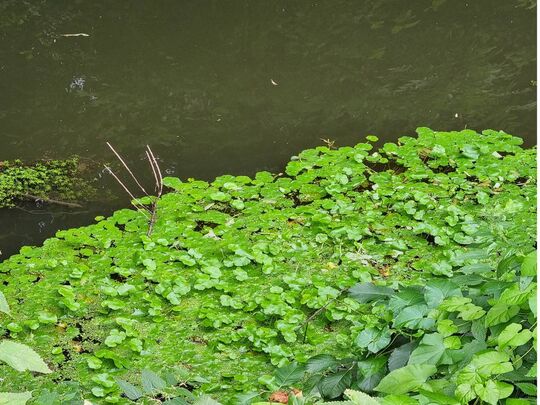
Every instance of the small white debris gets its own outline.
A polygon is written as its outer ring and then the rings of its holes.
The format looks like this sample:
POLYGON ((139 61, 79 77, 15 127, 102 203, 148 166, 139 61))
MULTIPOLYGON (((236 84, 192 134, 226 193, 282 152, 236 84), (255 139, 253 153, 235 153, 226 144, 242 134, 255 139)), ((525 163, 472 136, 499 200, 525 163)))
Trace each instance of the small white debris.
POLYGON ((213 231, 214 230, 210 230, 208 233, 203 236, 203 237, 208 238, 210 238, 218 240, 221 238, 217 236, 213 231))
POLYGON ((65 37, 89 37, 90 35, 86 33, 67 33, 65 34, 60 34, 60 36, 65 37))
POLYGON ((497 182, 496 184, 495 182, 494 188, 496 189, 500 188, 501 184, 497 182))
POLYGON ((278 83, 276 82, 272 79, 270 80, 272 85, 277 86, 278 86, 278 83))
POLYGON ((457 118, 459 117, 459 114, 457 113, 455 113, 454 117, 457 118))

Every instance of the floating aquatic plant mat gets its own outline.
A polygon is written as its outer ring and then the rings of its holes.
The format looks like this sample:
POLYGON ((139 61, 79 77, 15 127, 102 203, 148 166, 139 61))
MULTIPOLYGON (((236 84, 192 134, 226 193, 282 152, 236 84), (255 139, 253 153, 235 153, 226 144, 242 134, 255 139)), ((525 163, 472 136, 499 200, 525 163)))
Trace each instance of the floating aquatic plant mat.
POLYGON ((381 404, 467 403, 478 398, 493 405, 502 397, 529 397, 536 393, 535 338, 536 322, 535 243, 536 149, 522 149, 522 139, 497 131, 438 132, 419 127, 417 137, 403 137, 374 151, 375 136, 353 147, 307 149, 291 160, 282 176, 260 171, 253 177, 224 175, 211 182, 165 178, 165 185, 173 191, 161 197, 152 234, 147 238, 148 220, 136 210, 122 209, 90 226, 62 231, 39 247, 27 247, 0 265, 1 289, 11 306, 11 316, 0 314, 3 337, 34 347, 54 372, 35 376, 0 365, 0 391, 31 391, 38 403, 70 403, 81 396, 95 403, 129 403, 142 395, 138 402, 179 397, 171 403, 191 403, 191 396, 205 393, 227 405, 264 399, 279 390, 291 399, 302 388, 305 403, 340 397, 347 386, 370 393, 381 404))

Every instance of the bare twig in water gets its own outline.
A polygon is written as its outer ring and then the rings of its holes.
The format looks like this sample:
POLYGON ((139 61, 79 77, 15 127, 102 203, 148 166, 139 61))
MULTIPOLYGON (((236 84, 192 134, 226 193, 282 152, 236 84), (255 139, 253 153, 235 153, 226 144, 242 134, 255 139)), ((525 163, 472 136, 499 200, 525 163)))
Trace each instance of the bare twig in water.
POLYGON ((150 211, 144 204, 140 203, 138 199, 134 196, 128 188, 119 178, 112 170, 111 168, 105 165, 105 167, 107 170, 115 179, 122 187, 128 194, 131 198, 131 200, 137 202, 137 204, 133 204, 137 210, 138 211, 142 213, 145 217, 149 219, 149 216, 143 211, 146 210, 150 213, 150 211))
POLYGON ((83 208, 83 206, 77 203, 68 202, 59 200, 42 197, 29 194, 24 194, 23 197, 30 200, 37 201, 41 201, 48 204, 52 204, 64 206, 72 208, 83 208))
POLYGON ((155 167, 152 162, 152 159, 150 154, 147 149, 147 151, 145 151, 147 159, 150 165, 150 167, 154 176, 155 184, 156 184, 155 191, 155 192, 159 191, 157 189, 157 185, 159 182, 159 180, 157 172, 155 167))
MULTIPOLYGON (((145 216, 148 220, 148 227, 147 236, 150 236, 152 232, 157 219, 157 205, 163 191, 163 180, 159 164, 150 147, 147 145, 145 153, 151 168, 155 183, 155 188, 156 196, 151 197, 152 198, 152 202, 149 206, 144 204, 139 200, 113 171, 110 167, 106 166, 105 167, 108 171, 129 195, 135 208, 145 216)), ((132 171, 120 155, 108 141, 107 144, 108 146, 113 152, 140 189, 146 196, 150 197, 132 171)))
POLYGON ((133 173, 125 162, 112 146, 109 142, 106 142, 108 146, 113 152, 131 176, 132 178, 139 187, 144 193, 145 195, 149 195, 137 179, 133 173))
POLYGON ((146 154, 150 164, 154 176, 155 182, 155 191, 157 192, 157 196, 153 201, 151 207, 151 217, 149 222, 149 226, 147 236, 150 236, 157 218, 157 203, 160 198, 162 194, 163 188, 163 181, 161 171, 158 164, 157 160, 154 155, 149 145, 147 145, 147 149, 146 154))
POLYGON ((161 196, 163 188, 163 180, 160 168, 154 155, 149 145, 147 145, 147 149, 151 157, 153 165, 154 165, 158 175, 159 179, 159 183, 158 185, 156 181, 156 187, 159 195, 161 196))

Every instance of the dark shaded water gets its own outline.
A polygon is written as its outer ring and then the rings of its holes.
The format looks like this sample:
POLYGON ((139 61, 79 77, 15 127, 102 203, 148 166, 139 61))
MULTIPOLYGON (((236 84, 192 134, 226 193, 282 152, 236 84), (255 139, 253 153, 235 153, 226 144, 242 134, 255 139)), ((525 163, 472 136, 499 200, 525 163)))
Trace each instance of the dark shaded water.
MULTIPOLYGON (((144 145, 149 143, 160 157, 162 167, 171 175, 209 179, 221 174, 252 174, 259 170, 279 171, 290 156, 302 149, 323 143, 320 138, 332 138, 338 146, 354 144, 370 132, 387 141, 412 132, 416 126, 429 126, 438 130, 500 128, 534 143, 536 135, 536 1, 524 0, 424 1, 380 0, 358 1, 240 1, 119 1, 1 0, 0 11, 0 160, 19 158, 30 160, 46 156, 61 158, 74 154, 97 160, 113 160, 104 142, 111 141, 135 169, 148 171, 142 159, 144 145), (81 32, 90 36, 61 36, 81 32)), ((22 244, 38 244, 58 229, 90 223, 94 216, 128 203, 125 198, 69 212, 53 209, 46 211, 0 210, 0 259, 17 251, 22 244)), ((124 197, 115 185, 115 193, 124 197)))

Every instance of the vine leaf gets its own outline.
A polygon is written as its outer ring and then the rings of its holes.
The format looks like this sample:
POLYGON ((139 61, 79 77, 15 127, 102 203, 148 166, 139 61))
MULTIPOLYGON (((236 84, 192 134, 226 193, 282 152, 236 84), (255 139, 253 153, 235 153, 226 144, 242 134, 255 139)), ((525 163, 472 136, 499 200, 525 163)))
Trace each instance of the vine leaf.
POLYGON ((408 364, 431 364, 436 365, 443 355, 446 349, 442 335, 438 333, 433 333, 424 336, 418 347, 412 352, 408 364))
POLYGON ((533 337, 533 333, 527 329, 522 330, 522 325, 515 323, 511 323, 501 332, 497 338, 497 342, 500 348, 502 349, 508 346, 513 347, 517 347, 523 345, 529 341, 533 337))
POLYGON ((434 365, 422 364, 411 364, 393 371, 383 378, 375 390, 384 393, 391 394, 404 394, 417 389, 432 375, 436 373, 437 369, 434 365))
POLYGON ((500 277, 499 278, 506 273, 512 271, 516 271, 521 268, 519 267, 523 264, 522 263, 521 259, 515 255, 510 255, 512 256, 507 257, 500 261, 497 267, 497 277, 500 277))

